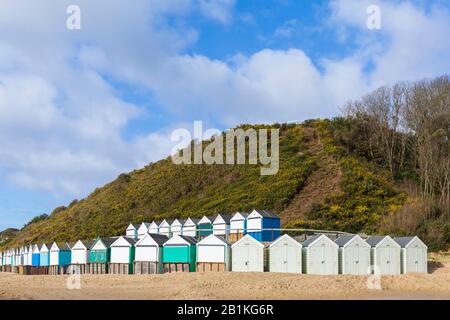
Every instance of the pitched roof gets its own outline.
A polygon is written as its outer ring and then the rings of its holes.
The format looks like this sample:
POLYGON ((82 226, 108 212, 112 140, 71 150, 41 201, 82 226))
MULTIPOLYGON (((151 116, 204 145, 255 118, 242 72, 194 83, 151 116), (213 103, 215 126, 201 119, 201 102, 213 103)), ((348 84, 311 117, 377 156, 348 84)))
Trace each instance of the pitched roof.
POLYGON ((229 224, 232 217, 231 215, 219 214, 214 220, 215 221, 218 217, 220 215, 220 217, 224 220, 226 224, 229 224))
POLYGON ((349 236, 341 236, 337 239, 336 239, 335 243, 340 247, 342 247, 350 241, 355 237, 357 236, 355 235, 351 235, 349 236))
POLYGON ((167 236, 160 234, 149 234, 150 237, 160 246, 162 246, 169 238, 167 236))
MULTIPOLYGON (((116 241, 118 237, 101 237, 100 239, 107 248, 109 248, 110 247, 112 243, 116 241)), ((94 241, 91 247, 92 248, 96 242, 97 241, 94 241)))
POLYGON ((189 236, 179 235, 179 237, 183 239, 189 243, 192 244, 196 244, 198 241, 194 238, 189 236))
POLYGON ((239 214, 245 218, 249 216, 248 215, 251 213, 242 212, 238 212, 240 211, 236 212, 233 216, 233 217, 237 214, 239 214))
POLYGON ((144 224, 147 228, 152 224, 150 223, 146 222, 142 222, 141 225, 144 224))
POLYGON ((88 249, 90 249, 93 244, 95 240, 80 240, 84 246, 88 249))
POLYGON ((184 224, 190 219, 193 223, 198 224, 198 222, 201 220, 198 218, 189 218, 187 219, 186 219, 184 223, 182 224, 184 224))
POLYGON ((273 218, 278 218, 280 217, 272 212, 273 211, 267 210, 261 210, 255 209, 255 211, 257 211, 262 217, 273 218))
POLYGON ((182 225, 186 222, 186 219, 176 218, 176 219, 173 219, 172 223, 171 221, 171 226, 175 221, 176 220, 182 225))
POLYGON ((130 245, 134 246, 137 241, 136 239, 128 237, 123 237, 130 245))
POLYGON ((56 242, 57 245, 60 250, 65 251, 70 251, 71 249, 71 247, 67 244, 69 243, 63 242, 56 242))
POLYGON ((323 234, 317 234, 313 236, 312 236, 306 240, 301 243, 303 247, 307 247, 317 240, 319 238, 323 236, 324 237, 331 241, 331 243, 335 244, 335 242, 330 239, 327 235, 323 234))
POLYGON ((407 246, 405 245, 407 245, 416 237, 411 237, 411 236, 409 237, 398 237, 394 238, 394 242, 395 241, 403 248, 407 246))
POLYGON ((376 246, 387 237, 385 236, 370 236, 366 241, 371 247, 375 247, 376 246))

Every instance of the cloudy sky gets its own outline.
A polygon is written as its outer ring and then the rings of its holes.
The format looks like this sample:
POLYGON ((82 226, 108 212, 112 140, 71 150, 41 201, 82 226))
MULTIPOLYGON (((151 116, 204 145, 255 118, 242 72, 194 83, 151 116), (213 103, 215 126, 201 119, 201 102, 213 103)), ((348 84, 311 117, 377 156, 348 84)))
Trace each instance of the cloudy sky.
POLYGON ((172 147, 169 134, 176 128, 192 129, 193 120, 203 120, 205 128, 225 129, 240 123, 281 122, 335 116, 343 103, 383 84, 450 73, 450 6, 447 1, 368 1, 352 0, 318 1, 278 0, 34 0, 0 0, 0 228, 20 227, 33 216, 87 195, 95 188, 126 172, 168 155, 172 147), (81 30, 67 30, 67 7, 77 4, 81 10, 81 30), (367 29, 367 7, 377 4, 381 10, 381 30, 367 29))

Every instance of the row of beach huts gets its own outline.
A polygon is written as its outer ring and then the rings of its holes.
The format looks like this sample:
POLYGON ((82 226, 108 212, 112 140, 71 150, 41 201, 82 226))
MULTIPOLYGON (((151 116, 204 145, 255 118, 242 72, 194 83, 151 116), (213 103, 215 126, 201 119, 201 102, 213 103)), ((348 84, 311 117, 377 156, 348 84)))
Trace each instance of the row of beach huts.
POLYGON ((417 237, 392 238, 388 236, 375 236, 364 239, 358 235, 342 235, 334 241, 325 234, 315 234, 302 241, 286 234, 280 235, 280 219, 268 210, 254 210, 249 214, 239 212, 232 216, 222 215, 192 219, 154 222, 128 226, 125 236, 105 238, 99 237, 94 240, 80 240, 75 243, 57 243, 25 246, 0 253, 0 267, 2 271, 33 275, 42 274, 152 274, 174 272, 214 272, 223 271, 246 272, 281 272, 329 275, 340 274, 366 275, 371 274, 398 274, 412 272, 427 272, 427 246, 417 237))

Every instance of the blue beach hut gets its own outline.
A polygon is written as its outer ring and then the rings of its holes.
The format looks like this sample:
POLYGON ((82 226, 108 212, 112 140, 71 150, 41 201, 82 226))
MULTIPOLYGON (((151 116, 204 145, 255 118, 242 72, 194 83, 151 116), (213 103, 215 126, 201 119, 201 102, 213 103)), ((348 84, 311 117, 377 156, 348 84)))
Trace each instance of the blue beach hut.
POLYGON ((47 245, 45 244, 44 244, 40 246, 39 255, 40 253, 40 260, 39 265, 42 266, 49 266, 50 262, 50 251, 47 245))
POLYGON ((257 210, 255 209, 248 215, 247 220, 247 233, 251 236, 255 238, 256 240, 265 242, 272 241, 276 239, 280 236, 280 230, 281 225, 280 218, 272 212, 268 210, 257 210))
POLYGON ((36 267, 39 266, 40 266, 40 249, 38 245, 34 245, 33 248, 32 257, 32 261, 31 265, 36 267))

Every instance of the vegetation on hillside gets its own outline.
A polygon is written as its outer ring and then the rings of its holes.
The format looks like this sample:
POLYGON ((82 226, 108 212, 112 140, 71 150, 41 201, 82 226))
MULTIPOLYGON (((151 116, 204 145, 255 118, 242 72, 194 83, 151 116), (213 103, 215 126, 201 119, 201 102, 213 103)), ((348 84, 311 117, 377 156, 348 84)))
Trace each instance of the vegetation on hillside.
POLYGON ((441 248, 450 242, 450 87, 447 76, 434 80, 381 88, 358 101, 349 103, 344 117, 327 120, 312 120, 299 124, 278 124, 271 126, 255 126, 245 125, 240 128, 280 128, 280 171, 274 176, 260 176, 260 165, 176 165, 168 158, 129 173, 122 174, 114 181, 96 190, 86 199, 73 201, 69 206, 56 208, 50 216, 36 219, 22 229, 8 246, 57 240, 74 241, 81 238, 90 238, 123 234, 127 224, 168 218, 209 215, 261 208, 270 209, 282 215, 285 227, 343 230, 348 232, 385 233, 396 235, 419 235, 433 249, 441 248), (312 190, 318 183, 330 185, 325 194, 318 195, 312 190), (323 175, 337 169, 340 173, 333 176, 333 184, 323 175), (308 197, 308 206, 302 207, 300 201, 308 197), (331 166, 326 171, 323 166, 331 166))

